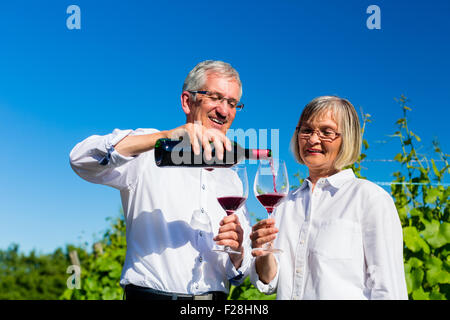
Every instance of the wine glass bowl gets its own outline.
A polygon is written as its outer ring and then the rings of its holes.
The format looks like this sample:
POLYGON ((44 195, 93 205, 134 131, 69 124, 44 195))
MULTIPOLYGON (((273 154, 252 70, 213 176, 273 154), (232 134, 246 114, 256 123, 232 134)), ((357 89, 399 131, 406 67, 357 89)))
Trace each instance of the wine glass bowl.
MULTIPOLYGON (((259 202, 263 205, 267 212, 270 219, 274 210, 281 202, 289 192, 289 184, 286 166, 284 160, 273 158, 269 160, 261 160, 259 163, 254 182, 254 193, 259 202)), ((262 250, 266 254, 270 252, 275 253, 282 253, 281 249, 273 248, 272 243, 265 243, 262 248, 255 248, 252 250, 262 250)))
POLYGON ((248 198, 241 196, 222 196, 217 198, 217 199, 219 203, 226 212, 228 216, 232 214, 241 207, 246 200, 248 198))
MULTIPOLYGON (((230 168, 224 169, 215 169, 223 172, 227 171, 223 180, 220 181, 220 186, 217 191, 217 200, 227 215, 232 215, 236 211, 243 206, 248 196, 248 183, 246 167, 241 163, 230 168)), ((232 250, 231 248, 227 246, 216 248, 212 251, 240 254, 240 252, 232 250)))

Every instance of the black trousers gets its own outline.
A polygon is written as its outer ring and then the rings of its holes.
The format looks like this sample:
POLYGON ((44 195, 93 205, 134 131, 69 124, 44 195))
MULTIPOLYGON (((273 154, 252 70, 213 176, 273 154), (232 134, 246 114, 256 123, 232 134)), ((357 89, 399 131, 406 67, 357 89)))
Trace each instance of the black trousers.
POLYGON ((209 292, 205 294, 201 295, 193 295, 172 293, 159 291, 151 288, 142 287, 131 284, 125 286, 125 300, 201 300, 224 301, 227 299, 227 294, 223 292, 219 291, 209 292))

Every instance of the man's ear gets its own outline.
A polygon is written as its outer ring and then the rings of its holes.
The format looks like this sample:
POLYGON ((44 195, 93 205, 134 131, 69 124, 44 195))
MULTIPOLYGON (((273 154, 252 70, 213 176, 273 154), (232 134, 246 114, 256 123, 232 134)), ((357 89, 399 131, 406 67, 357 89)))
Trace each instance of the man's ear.
POLYGON ((181 95, 181 105, 183 110, 186 115, 189 115, 191 111, 192 99, 191 94, 187 91, 183 91, 181 95))

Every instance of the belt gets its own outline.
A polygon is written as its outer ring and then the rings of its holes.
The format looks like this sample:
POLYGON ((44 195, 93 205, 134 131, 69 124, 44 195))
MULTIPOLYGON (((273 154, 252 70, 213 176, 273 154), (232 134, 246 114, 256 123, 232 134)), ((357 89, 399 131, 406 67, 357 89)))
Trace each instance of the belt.
POLYGON ((220 291, 207 292, 207 293, 199 295, 194 295, 175 293, 165 292, 157 290, 150 288, 138 286, 131 284, 125 285, 125 299, 128 300, 205 300, 222 301, 226 300, 227 296, 224 292, 220 291))

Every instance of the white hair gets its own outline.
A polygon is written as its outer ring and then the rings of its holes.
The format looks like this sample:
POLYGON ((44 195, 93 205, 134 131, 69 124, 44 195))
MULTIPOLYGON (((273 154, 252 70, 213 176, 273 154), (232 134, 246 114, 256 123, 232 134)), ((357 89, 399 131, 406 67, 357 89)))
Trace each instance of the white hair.
POLYGON ((206 60, 198 64, 190 71, 185 80, 182 89, 184 91, 196 91, 201 89, 205 85, 207 78, 207 73, 216 73, 222 76, 236 80, 239 83, 240 91, 239 100, 242 95, 242 84, 240 80, 239 74, 231 65, 227 63, 222 61, 206 60))

